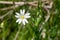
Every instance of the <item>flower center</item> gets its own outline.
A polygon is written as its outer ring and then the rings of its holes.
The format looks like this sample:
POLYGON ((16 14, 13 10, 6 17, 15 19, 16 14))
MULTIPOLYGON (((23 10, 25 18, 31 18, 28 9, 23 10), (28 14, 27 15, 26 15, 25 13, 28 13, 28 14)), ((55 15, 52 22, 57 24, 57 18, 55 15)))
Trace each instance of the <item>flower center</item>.
POLYGON ((24 18, 23 14, 20 18, 23 19, 24 19, 24 18))

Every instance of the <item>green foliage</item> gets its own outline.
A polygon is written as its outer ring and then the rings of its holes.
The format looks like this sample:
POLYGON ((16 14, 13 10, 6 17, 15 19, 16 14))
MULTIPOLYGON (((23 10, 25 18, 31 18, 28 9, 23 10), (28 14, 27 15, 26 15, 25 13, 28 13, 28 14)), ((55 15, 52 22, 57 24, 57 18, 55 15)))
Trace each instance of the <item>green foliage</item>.
MULTIPOLYGON (((4 39, 4 40, 13 40, 15 38, 15 36, 18 30, 19 30, 19 27, 21 27, 21 29, 20 28, 19 35, 18 35, 17 40, 60 40, 60 0, 53 0, 53 7, 51 9, 49 9, 50 10, 50 17, 49 20, 47 22, 44 22, 45 21, 45 16, 48 14, 46 10, 44 10, 44 8, 42 8, 42 2, 39 0, 39 2, 38 2, 38 7, 31 6, 27 4, 26 5, 23 5, 16 8, 15 9, 10 9, 10 10, 0 10, 0 17, 3 16, 3 15, 8 14, 7 16, 4 17, 3 19, 0 19, 0 40, 4 39), (17 11, 19 13, 20 9, 25 9, 26 10, 26 12, 28 11, 30 13, 31 18, 28 19, 28 22, 30 23, 26 24, 25 26, 23 25, 21 26, 21 24, 16 23, 16 21, 17 19, 15 18, 15 15, 17 11), (42 33, 43 29, 46 29, 46 31, 45 34, 46 34, 45 38, 42 37, 41 33, 42 33), (8 13, 9 13, 9 14, 8 13)), ((5 8, 5 7, 9 7, 13 5, 8 5, 8 4, 0 4, 0 9, 5 8)), ((12 1, 13 2, 13 1, 16 1, 19 2, 19 1, 24 1, 24 0, 5 0, 5 1, 12 1)), ((35 0, 26 0, 25 2, 27 2, 27 1, 30 2, 30 1, 35 1, 35 0)), ((4 0, 0 0, 0 1, 4 1, 4 0)))

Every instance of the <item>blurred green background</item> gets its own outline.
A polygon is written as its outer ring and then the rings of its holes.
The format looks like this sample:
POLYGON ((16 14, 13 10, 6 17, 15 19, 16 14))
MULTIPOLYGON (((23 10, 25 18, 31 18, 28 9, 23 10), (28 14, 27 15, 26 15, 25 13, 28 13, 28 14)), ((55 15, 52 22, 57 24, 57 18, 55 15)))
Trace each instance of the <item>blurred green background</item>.
MULTIPOLYGON (((49 19, 45 24, 44 20, 45 22, 45 16, 48 14, 46 10, 45 11, 43 7, 41 7, 42 3, 41 0, 0 0, 1 1, 6 1, 19 2, 19 1, 22 2, 20 1, 28 2, 26 1, 31 2, 38 1, 38 6, 37 7, 33 6, 31 6, 27 4, 20 6, 18 6, 18 7, 14 9, 4 10, 0 10, 0 36, 0 40, 13 40, 16 34, 19 29, 18 27, 21 27, 22 27, 22 28, 21 28, 18 36, 16 40, 60 40, 60 0, 51 0, 53 1, 53 5, 51 9, 49 9, 50 11, 50 18, 49 19), (18 13, 20 9, 25 9, 27 13, 27 10, 30 14, 31 18, 28 19, 29 23, 24 26, 23 27, 22 26, 17 23, 16 22, 17 19, 15 18, 15 14, 17 11, 18 13), (44 29, 47 31, 44 32, 45 34, 45 38, 41 37, 44 36, 44 35, 41 35, 44 29), (3 17, 6 13, 8 15, 3 18, 1 18, 2 15, 3 17)), ((13 6, 15 4, 0 4, 0 9, 1 9, 13 6)))

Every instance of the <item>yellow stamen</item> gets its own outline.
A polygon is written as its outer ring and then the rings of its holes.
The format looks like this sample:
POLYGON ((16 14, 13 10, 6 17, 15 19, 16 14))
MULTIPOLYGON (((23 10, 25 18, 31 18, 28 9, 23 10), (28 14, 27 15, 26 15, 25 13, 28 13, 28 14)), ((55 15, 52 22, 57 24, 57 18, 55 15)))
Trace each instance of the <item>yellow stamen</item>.
POLYGON ((24 18, 23 14, 22 16, 20 16, 21 19, 25 19, 24 18))

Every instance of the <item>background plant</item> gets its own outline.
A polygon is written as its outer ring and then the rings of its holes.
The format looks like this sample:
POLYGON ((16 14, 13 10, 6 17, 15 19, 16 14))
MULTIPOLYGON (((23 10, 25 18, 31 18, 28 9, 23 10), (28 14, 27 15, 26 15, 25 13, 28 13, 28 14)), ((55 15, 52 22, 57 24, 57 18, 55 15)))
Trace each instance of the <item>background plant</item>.
POLYGON ((50 0, 52 1, 46 0, 47 1, 41 0, 0 0, 0 40, 13 40, 20 26, 21 27, 23 28, 21 28, 18 36, 16 40, 60 40, 60 0, 50 0), (27 13, 27 10, 30 14, 31 18, 27 20, 30 22, 24 26, 23 25, 21 26, 21 23, 20 25, 16 23, 15 13, 20 11, 20 9, 25 9, 27 13), (3 3, 5 2, 9 1, 8 2, 10 3, 3 3), (18 4, 17 3, 17 2, 23 2, 18 4))

